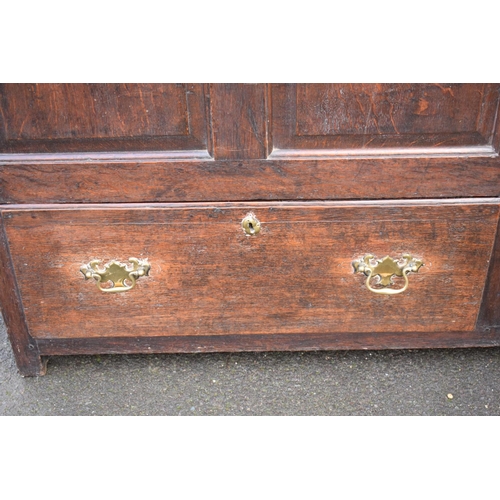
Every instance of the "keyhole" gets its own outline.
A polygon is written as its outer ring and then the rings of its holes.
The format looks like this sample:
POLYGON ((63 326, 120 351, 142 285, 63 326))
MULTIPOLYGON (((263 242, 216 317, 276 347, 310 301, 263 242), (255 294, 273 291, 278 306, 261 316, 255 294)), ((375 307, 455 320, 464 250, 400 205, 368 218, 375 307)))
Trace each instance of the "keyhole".
POLYGON ((250 212, 242 221, 242 226, 247 235, 255 235, 259 233, 260 231, 260 223, 255 216, 251 213, 250 212))

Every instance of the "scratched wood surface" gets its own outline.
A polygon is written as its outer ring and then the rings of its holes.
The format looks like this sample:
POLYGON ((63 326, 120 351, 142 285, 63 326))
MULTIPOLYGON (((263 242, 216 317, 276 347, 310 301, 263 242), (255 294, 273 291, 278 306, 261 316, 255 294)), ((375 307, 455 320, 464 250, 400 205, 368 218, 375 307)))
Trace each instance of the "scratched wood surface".
POLYGON ((4 212, 5 225, 30 333, 36 338, 177 336, 256 334, 317 334, 365 332, 420 332, 431 337, 434 331, 471 331, 475 328, 498 219, 498 203, 466 203, 462 204, 412 204, 296 206, 258 204, 250 207, 262 222, 262 231, 255 237, 246 236, 239 224, 248 211, 244 207, 154 208, 147 209, 115 208, 28 210, 8 210, 4 212), (410 275, 410 286, 406 292, 395 296, 381 296, 366 290, 364 275, 353 274, 352 261, 367 254, 398 257, 409 252, 425 262, 419 273, 410 275), (148 258, 151 265, 151 276, 140 279, 133 291, 117 294, 106 294, 99 291, 94 283, 85 281, 79 268, 93 259, 127 261, 128 257, 148 258))
POLYGON ((272 86, 273 114, 271 124, 273 135, 273 147, 280 149, 380 149, 404 147, 411 148, 430 147, 491 145, 498 104, 498 86, 491 84, 289 84, 272 86))
POLYGON ((208 133, 203 85, 199 84, 0 84, 0 153, 20 153, 89 151, 184 150, 207 150, 208 133))

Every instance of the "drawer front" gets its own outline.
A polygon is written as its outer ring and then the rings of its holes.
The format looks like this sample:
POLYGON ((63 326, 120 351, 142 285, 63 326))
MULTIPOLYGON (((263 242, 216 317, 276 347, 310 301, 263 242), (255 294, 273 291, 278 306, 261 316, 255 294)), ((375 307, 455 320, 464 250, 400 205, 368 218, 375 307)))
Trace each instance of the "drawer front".
POLYGON ((38 339, 265 334, 314 334, 366 332, 422 332, 422 336, 437 332, 474 330, 482 298, 499 215, 498 199, 481 201, 353 203, 273 203, 196 205, 104 206, 17 209, 3 210, 5 228, 30 335, 38 339), (105 266, 114 260, 132 270, 146 261, 134 279, 123 281, 125 291, 111 293, 98 289, 107 278, 105 266), (371 279, 359 267, 356 273, 352 262, 365 263, 374 270, 371 279), (260 229, 255 222, 245 230, 241 221, 251 212, 260 223, 260 229), (409 255, 423 266, 405 270, 409 255), (89 275, 102 271, 101 283, 89 275), (386 255, 385 270, 376 266, 386 255), (393 276, 387 276, 387 268, 396 270, 393 276), (385 277, 387 287, 376 283, 385 277), (129 263, 129 258, 138 259, 139 264, 129 263), (90 272, 86 281, 85 269, 90 272))

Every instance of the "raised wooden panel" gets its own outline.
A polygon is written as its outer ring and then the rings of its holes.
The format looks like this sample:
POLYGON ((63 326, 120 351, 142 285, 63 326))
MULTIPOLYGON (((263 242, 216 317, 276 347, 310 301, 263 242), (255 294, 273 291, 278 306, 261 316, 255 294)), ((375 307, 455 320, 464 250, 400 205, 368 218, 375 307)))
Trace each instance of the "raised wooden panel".
POLYGON ((30 334, 35 338, 80 338, 281 334, 343 334, 359 332, 420 332, 432 346, 432 332, 474 331, 479 310, 498 220, 498 200, 467 201, 458 200, 446 202, 334 203, 311 204, 273 203, 130 207, 66 207, 62 209, 16 209, 3 212, 10 251, 15 255, 14 266, 30 334), (366 289, 365 276, 354 273, 352 261, 368 254, 398 258, 407 252, 424 261, 424 267, 411 275, 409 289, 398 295, 378 295, 366 289), (139 280, 135 288, 123 293, 102 293, 93 280, 86 282, 79 268, 93 259, 128 261, 129 257, 148 258, 151 268, 150 275, 139 280), (242 229, 241 220, 251 210, 261 220, 261 232, 256 236, 247 236, 242 229))
POLYGON ((204 87, 199 84, 1 84, 0 89, 0 153, 93 152, 114 151, 183 151, 198 150, 195 156, 208 149, 208 130, 206 117, 204 87))
POLYGON ((498 106, 499 86, 495 84, 288 84, 272 86, 272 114, 273 157, 292 156, 359 154, 382 155, 408 153, 421 154, 452 153, 475 154, 491 154, 494 150, 494 130, 498 106))

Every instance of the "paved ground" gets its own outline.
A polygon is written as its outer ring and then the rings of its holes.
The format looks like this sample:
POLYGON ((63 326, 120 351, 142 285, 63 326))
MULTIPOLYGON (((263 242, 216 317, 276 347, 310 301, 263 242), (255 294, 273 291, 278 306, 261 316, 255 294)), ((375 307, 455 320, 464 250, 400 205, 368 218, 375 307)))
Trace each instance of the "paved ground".
POLYGON ((500 415, 500 348, 476 349, 386 351, 361 351, 168 355, 76 356, 52 357, 49 361, 47 375, 39 378, 23 378, 18 374, 3 323, 0 327, 0 415, 500 415))

